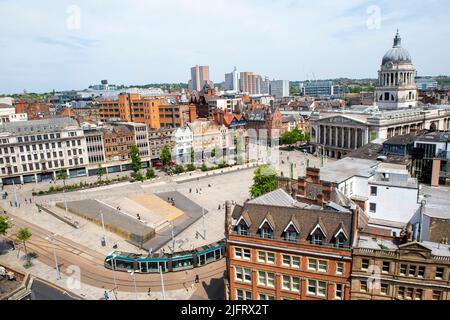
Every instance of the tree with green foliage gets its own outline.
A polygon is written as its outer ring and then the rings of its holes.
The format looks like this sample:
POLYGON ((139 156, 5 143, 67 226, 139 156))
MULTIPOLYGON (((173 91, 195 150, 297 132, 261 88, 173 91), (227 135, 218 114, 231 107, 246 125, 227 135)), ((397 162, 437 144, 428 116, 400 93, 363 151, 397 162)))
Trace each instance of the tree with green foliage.
POLYGON ((7 218, 3 216, 0 216, 0 235, 4 235, 3 236, 7 234, 8 230, 12 227, 7 218))
POLYGON ((26 258, 27 256, 27 260, 29 263, 28 251, 27 253, 26 243, 31 237, 32 235, 28 228, 21 228, 16 235, 17 240, 21 242, 23 242, 25 254, 26 258))
POLYGON ((100 182, 102 179, 103 174, 104 176, 104 171, 101 164, 99 164, 98 166, 97 173, 97 177, 98 175, 100 182))
POLYGON ((170 164, 171 158, 171 153, 170 149, 168 145, 165 145, 162 150, 161 155, 162 162, 164 166, 166 166, 170 164))
POLYGON ((277 174, 275 170, 271 167, 267 165, 264 165, 257 168, 254 173, 253 184, 250 188, 250 193, 253 198, 256 198, 272 191, 276 190, 276 180, 277 174))
POLYGON ((130 154, 132 162, 132 168, 135 174, 137 174, 141 169, 142 164, 141 159, 139 155, 139 150, 137 146, 136 145, 132 145, 131 147, 130 154))
POLYGON ((205 172, 209 170, 206 164, 204 164, 206 163, 202 164, 201 169, 201 171, 205 172))
POLYGON ((64 189, 66 186, 66 182, 65 182, 68 177, 67 172, 66 170, 62 170, 58 172, 57 176, 56 176, 58 180, 62 180, 63 182, 64 189))
POLYGON ((194 164, 190 163, 192 164, 188 164, 186 168, 187 173, 188 172, 191 172, 196 170, 196 166, 195 168, 194 164))
POLYGON ((178 165, 176 165, 174 169, 174 173, 177 174, 183 173, 185 171, 183 167, 184 166, 178 165))
POLYGON ((311 135, 308 131, 304 136, 304 141, 306 142, 310 142, 311 140, 311 135))
POLYGON ((290 131, 286 131, 280 138, 280 144, 283 145, 292 145, 298 142, 302 142, 305 141, 305 136, 300 129, 296 128, 294 128, 294 129, 290 131))
POLYGON ((190 153, 190 158, 191 164, 194 164, 195 162, 195 153, 194 148, 191 148, 190 153))
POLYGON ((234 138, 235 152, 235 160, 236 164, 242 164, 243 162, 243 156, 242 158, 243 148, 242 137, 235 136, 234 138))
POLYGON ((146 171, 146 178, 148 179, 152 179, 156 177, 154 176, 156 176, 153 168, 148 168, 146 171))
POLYGON ((216 145, 211 152, 211 157, 215 159, 220 158, 222 153, 222 149, 218 146, 216 145))

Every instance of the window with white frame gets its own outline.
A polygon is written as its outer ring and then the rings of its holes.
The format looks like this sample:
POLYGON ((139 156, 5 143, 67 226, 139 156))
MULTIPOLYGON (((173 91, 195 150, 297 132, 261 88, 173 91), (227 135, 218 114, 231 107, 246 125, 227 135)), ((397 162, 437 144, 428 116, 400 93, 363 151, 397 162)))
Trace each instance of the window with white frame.
POLYGON ((287 275, 283 275, 282 278, 282 289, 285 290, 296 292, 300 292, 300 278, 287 275))
POLYGON ((308 279, 308 291, 307 291, 309 295, 313 295, 322 297, 326 297, 327 293, 327 283, 323 281, 308 279))
POLYGON ((343 285, 341 284, 336 284, 335 287, 335 299, 337 299, 342 300, 343 298, 343 285))
POLYGON ((336 274, 341 275, 343 275, 344 271, 344 263, 340 262, 337 262, 336 265, 336 274))
POLYGON ((234 257, 237 259, 250 260, 251 256, 251 252, 250 249, 246 249, 238 247, 235 247, 234 250, 234 257))
POLYGON ((272 288, 276 287, 275 286, 275 274, 270 272, 260 271, 258 271, 258 285, 261 286, 272 288))
POLYGON ((260 292, 258 296, 259 300, 275 300, 275 297, 273 296, 261 293, 260 292))
POLYGON ((252 279, 251 274, 251 270, 247 268, 244 268, 236 266, 235 269, 235 280, 241 282, 251 283, 252 279))
POLYGON ((249 291, 244 290, 240 289, 237 289, 236 292, 236 299, 239 300, 252 300, 252 293, 249 291))
POLYGON ((282 257, 282 265, 288 267, 299 269, 300 267, 300 257, 298 256, 289 255, 283 254, 282 257))
POLYGON ((316 271, 321 272, 327 272, 328 264, 329 263, 325 260, 321 260, 310 258, 308 258, 308 270, 316 271))
POLYGON ((308 261, 308 270, 317 270, 317 261, 318 260, 314 259, 309 258, 308 261))
POLYGON ((275 262, 275 253, 271 252, 262 251, 258 251, 258 262, 268 264, 274 264, 275 262))

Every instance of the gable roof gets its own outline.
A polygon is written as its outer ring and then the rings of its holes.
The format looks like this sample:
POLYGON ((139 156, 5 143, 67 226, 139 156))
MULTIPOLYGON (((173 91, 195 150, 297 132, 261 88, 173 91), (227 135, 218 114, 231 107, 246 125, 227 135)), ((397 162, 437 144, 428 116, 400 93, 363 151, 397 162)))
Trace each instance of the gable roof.
POLYGON ((343 233, 345 237, 348 240, 349 239, 348 232, 346 232, 345 227, 342 223, 343 222, 341 222, 338 227, 337 231, 334 233, 333 237, 335 238, 341 233, 343 233))
POLYGON ((293 226, 297 233, 300 233, 300 229, 299 224, 295 216, 293 215, 291 218, 290 222, 288 224, 283 231, 286 232, 289 227, 292 226, 293 226))
POLYGON ((272 230, 275 230, 275 223, 270 213, 271 212, 268 212, 265 217, 264 219, 259 226, 258 230, 259 229, 261 229, 264 224, 267 223, 268 223, 272 230))
POLYGON ((280 206, 255 203, 249 201, 241 206, 236 206, 233 212, 232 216, 235 221, 240 218, 242 214, 248 214, 249 219, 251 219, 251 223, 248 229, 248 233, 254 235, 258 234, 259 229, 266 219, 269 224, 272 224, 274 237, 280 239, 284 237, 284 231, 288 225, 292 222, 299 232, 299 242, 309 243, 310 232, 319 224, 322 231, 329 236, 325 238, 324 244, 332 245, 334 242, 332 231, 337 231, 342 227, 348 237, 348 242, 353 241, 353 235, 349 233, 352 229, 352 222, 354 215, 349 212, 339 212, 332 210, 324 210, 318 207, 302 207, 288 206, 284 207, 280 206))
POLYGON ((320 230, 325 237, 327 237, 327 233, 325 229, 324 228, 323 226, 322 228, 323 223, 321 218, 319 216, 319 218, 316 225, 315 226, 312 230, 309 235, 313 235, 316 231, 317 229, 321 229, 320 230))

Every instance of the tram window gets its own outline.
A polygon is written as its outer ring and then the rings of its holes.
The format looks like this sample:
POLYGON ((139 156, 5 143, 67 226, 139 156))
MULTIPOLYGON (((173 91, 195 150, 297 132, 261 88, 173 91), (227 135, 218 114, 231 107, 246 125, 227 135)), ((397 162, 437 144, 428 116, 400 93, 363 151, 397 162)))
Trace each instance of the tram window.
POLYGON ((172 262, 174 263, 174 268, 179 268, 188 267, 192 265, 192 259, 189 258, 189 259, 180 260, 172 262))
POLYGON ((210 262, 215 260, 214 252, 210 252, 206 254, 206 258, 207 262, 210 262))
POLYGON ((148 271, 148 269, 147 262, 140 262, 140 271, 144 273, 147 273, 148 271))
POLYGON ((155 271, 155 272, 159 271, 158 268, 158 262, 148 262, 148 270, 151 271, 155 271))
POLYGON ((222 254, 221 255, 221 250, 219 249, 215 251, 215 259, 217 260, 221 258, 222 254))
POLYGON ((105 261, 105 266, 111 267, 112 269, 112 261, 113 260, 109 259, 105 261))
POLYGON ((159 262, 160 267, 161 265, 162 272, 166 272, 167 268, 167 266, 166 262, 159 262))
POLYGON ((200 255, 198 256, 197 257, 197 264, 200 266, 207 264, 206 263, 205 255, 200 255))
POLYGON ((129 269, 133 269, 133 262, 126 261, 120 260, 116 260, 116 268, 129 269))

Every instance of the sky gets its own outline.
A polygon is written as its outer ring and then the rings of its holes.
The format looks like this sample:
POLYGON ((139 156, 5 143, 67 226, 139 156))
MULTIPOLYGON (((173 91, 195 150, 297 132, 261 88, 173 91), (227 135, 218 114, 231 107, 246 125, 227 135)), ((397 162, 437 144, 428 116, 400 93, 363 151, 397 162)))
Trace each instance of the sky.
POLYGON ((215 82, 224 81, 224 73, 232 71, 235 65, 239 71, 250 71, 275 79, 291 80, 322 79, 345 77, 354 78, 376 78, 382 57, 391 47, 396 30, 400 30, 403 45, 410 53, 419 75, 433 75, 450 74, 450 22, 450 0, 313 0, 94 0, 52 0, 0 0, 0 93, 45 92, 56 90, 82 89, 108 78, 109 83, 130 85, 137 84, 187 82, 190 77, 190 67, 197 64, 210 66, 211 79, 215 82))

